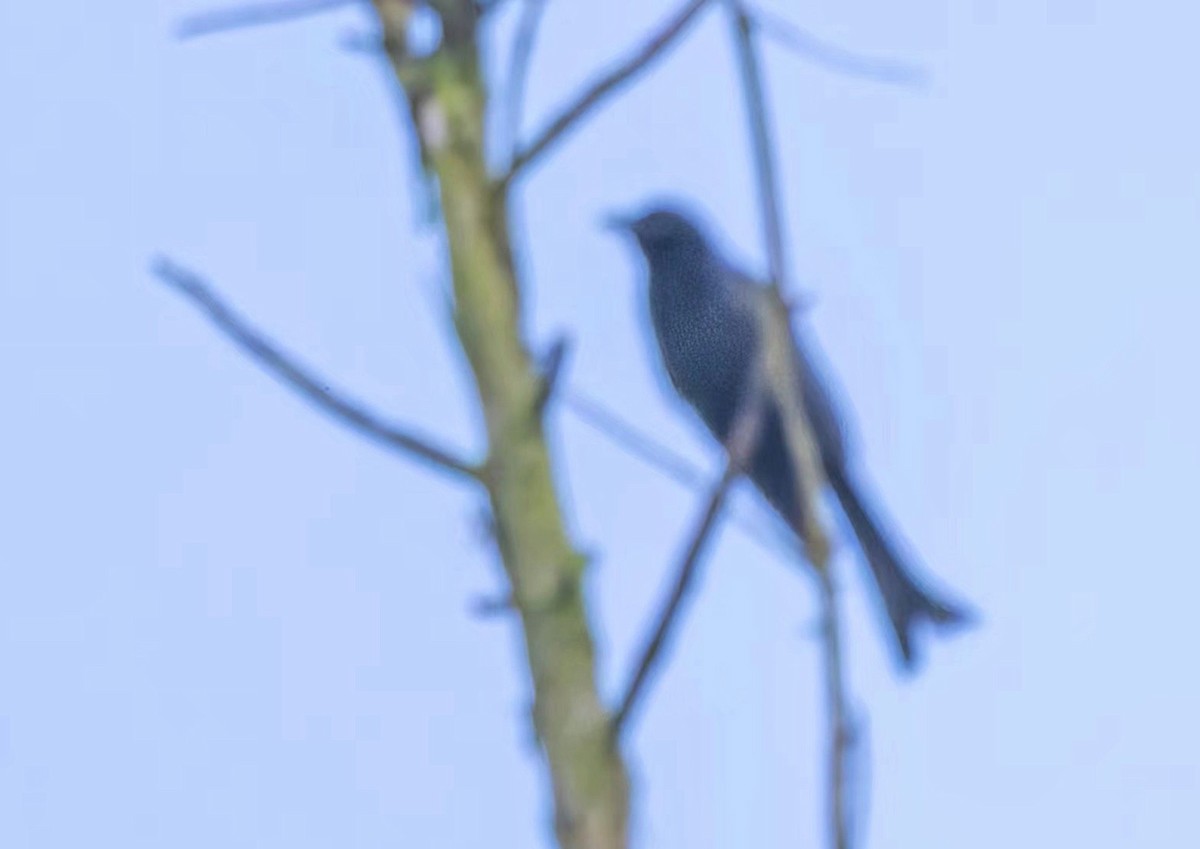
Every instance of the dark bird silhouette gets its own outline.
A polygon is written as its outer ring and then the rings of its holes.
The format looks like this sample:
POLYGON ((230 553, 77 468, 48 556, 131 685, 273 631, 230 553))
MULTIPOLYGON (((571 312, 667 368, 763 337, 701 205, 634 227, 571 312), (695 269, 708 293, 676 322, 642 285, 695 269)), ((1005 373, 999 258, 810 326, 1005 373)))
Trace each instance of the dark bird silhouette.
MULTIPOLYGON (((758 356, 759 333, 757 299, 763 296, 762 287, 722 258, 701 229, 679 210, 659 208, 636 217, 610 219, 611 226, 633 233, 648 264, 650 313, 662 359, 674 388, 698 413, 715 437, 725 443, 758 356)), ((923 619, 942 629, 965 624, 973 618, 965 606, 936 595, 922 581, 886 529, 880 514, 870 506, 851 466, 844 425, 828 385, 815 366, 811 343, 797 334, 796 366, 801 383, 801 397, 826 477, 857 538, 893 630, 901 667, 912 670, 919 660, 913 631, 923 619)), ((798 535, 802 533, 801 499, 778 408, 772 401, 765 410, 758 442, 746 472, 765 498, 798 535)))

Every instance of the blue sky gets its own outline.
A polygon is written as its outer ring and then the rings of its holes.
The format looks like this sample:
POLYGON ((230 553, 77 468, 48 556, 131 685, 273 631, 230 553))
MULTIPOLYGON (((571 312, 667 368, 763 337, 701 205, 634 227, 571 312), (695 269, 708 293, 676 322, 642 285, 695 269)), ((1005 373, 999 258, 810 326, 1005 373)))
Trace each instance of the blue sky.
MULTIPOLYGON (((479 500, 342 432, 270 382, 146 272, 160 249, 209 276, 241 310, 340 384, 465 449, 479 443, 460 360, 431 306, 444 277, 436 235, 418 219, 408 142, 381 67, 338 46, 365 23, 356 12, 180 45, 170 30, 197 2, 65 3, 0 7, 0 98, 9 117, 0 148, 0 380, 6 400, 0 443, 0 841, 5 846, 547 846, 548 809, 527 721, 528 695, 514 622, 472 619, 470 600, 502 585, 480 535, 479 500)), ((1200 127, 1193 112, 1198 10, 1185 3, 819 2, 785 9, 796 22, 849 48, 916 61, 932 74, 925 90, 892 89, 829 74, 775 49, 768 59, 794 274, 817 301, 808 319, 855 410, 857 440, 874 486, 930 570, 984 611, 982 628, 932 647, 921 678, 895 681, 851 554, 844 554, 852 690, 870 714, 869 846, 1195 845, 1200 763, 1195 495, 1200 288, 1200 127)), ((668 192, 694 200, 751 268, 762 268, 744 130, 722 17, 711 15, 652 77, 585 127, 523 186, 519 218, 535 342, 567 329, 575 340, 569 380, 712 468, 717 461, 695 423, 662 392, 630 251, 595 226, 601 213, 668 192)), ((677 651, 632 740, 638 846, 695 847, 814 845, 820 826, 820 701, 810 581, 727 526, 711 556, 677 651)), ((615 692, 698 501, 561 412, 552 431, 576 539, 597 557, 591 576, 606 693, 615 692)), ((616 0, 607 4, 552 3, 531 73, 528 130, 671 6, 616 0)))

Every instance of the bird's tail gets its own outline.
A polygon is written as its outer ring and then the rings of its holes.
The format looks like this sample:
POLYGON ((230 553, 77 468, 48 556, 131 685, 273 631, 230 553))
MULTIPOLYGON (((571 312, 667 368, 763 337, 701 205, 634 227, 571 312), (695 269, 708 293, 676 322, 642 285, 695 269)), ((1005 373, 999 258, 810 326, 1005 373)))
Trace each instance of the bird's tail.
POLYGON ((919 660, 913 638, 913 628, 920 620, 926 620, 941 628, 967 625, 975 618, 966 606, 935 596, 922 585, 903 561, 864 503, 854 484, 843 470, 830 470, 829 480, 860 544, 879 591, 894 632, 904 668, 912 669, 919 660))

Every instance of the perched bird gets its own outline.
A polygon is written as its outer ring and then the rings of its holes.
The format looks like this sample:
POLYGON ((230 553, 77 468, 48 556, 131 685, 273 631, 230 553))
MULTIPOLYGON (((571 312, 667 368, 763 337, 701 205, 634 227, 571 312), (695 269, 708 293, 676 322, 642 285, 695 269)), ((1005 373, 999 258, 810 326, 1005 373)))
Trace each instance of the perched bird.
MULTIPOLYGON (((756 361, 760 335, 757 302, 764 292, 759 285, 724 259, 694 221, 678 209, 658 208, 638 216, 610 218, 611 227, 632 233, 648 264, 650 314, 662 359, 674 388, 698 413, 714 436, 725 444, 756 361)), ((933 593, 917 575, 887 531, 880 515, 867 503, 860 480, 856 479, 841 417, 828 385, 816 368, 810 342, 797 335, 797 373, 801 382, 801 398, 827 479, 858 540, 890 622, 902 668, 911 670, 919 660, 913 630, 922 619, 942 628, 968 623, 972 616, 964 606, 933 593)), ((800 512, 802 494, 789 453, 778 408, 772 401, 766 409, 747 474, 766 499, 798 535, 803 529, 800 512)))

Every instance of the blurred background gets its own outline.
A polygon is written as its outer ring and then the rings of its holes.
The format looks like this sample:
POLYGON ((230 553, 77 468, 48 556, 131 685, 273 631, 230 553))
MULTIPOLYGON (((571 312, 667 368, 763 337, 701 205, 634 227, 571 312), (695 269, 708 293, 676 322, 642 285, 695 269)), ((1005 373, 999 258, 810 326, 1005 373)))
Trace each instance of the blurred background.
MULTIPOLYGON (((261 327, 341 385, 465 449, 479 445, 464 371, 436 304, 443 277, 439 236, 423 217, 410 137, 379 59, 343 48, 371 22, 357 9, 180 44, 173 27, 204 1, 0 5, 0 386, 0 844, 12 847, 549 846, 548 809, 528 718, 528 689, 515 621, 475 619, 471 602, 504 586, 481 529, 481 503, 445 481, 371 447, 309 409, 252 365, 146 270, 158 250, 197 269, 261 327)), ((843 48, 912 61, 930 74, 924 88, 887 87, 829 72, 777 47, 766 51, 794 276, 815 303, 807 318, 855 412, 857 438, 878 494, 930 571, 984 612, 981 628, 931 646, 919 678, 896 681, 854 555, 843 551, 852 692, 869 717, 869 847, 1200 845, 1200 712, 1195 525, 1200 337, 1189 325, 1200 303, 1200 127, 1194 109, 1200 8, 1175 2, 818 2, 765 4, 843 48)), ((632 251, 596 226, 601 214, 666 194, 691 200, 750 268, 763 268, 749 156, 725 18, 711 13, 653 73, 584 127, 524 184, 517 217, 535 344, 571 333, 570 382, 714 470, 720 463, 698 426, 663 390, 632 251)), ((821 706, 811 581, 726 523, 668 669, 633 734, 636 845, 660 847, 813 846, 821 829, 821 706)), ((576 537, 596 559, 590 577, 606 693, 615 694, 699 501, 561 410, 552 429, 576 537)), ((532 131, 598 69, 641 40, 673 2, 550 3, 530 77, 526 130, 532 131)), ((513 10, 498 21, 490 62, 505 71, 513 10)))

